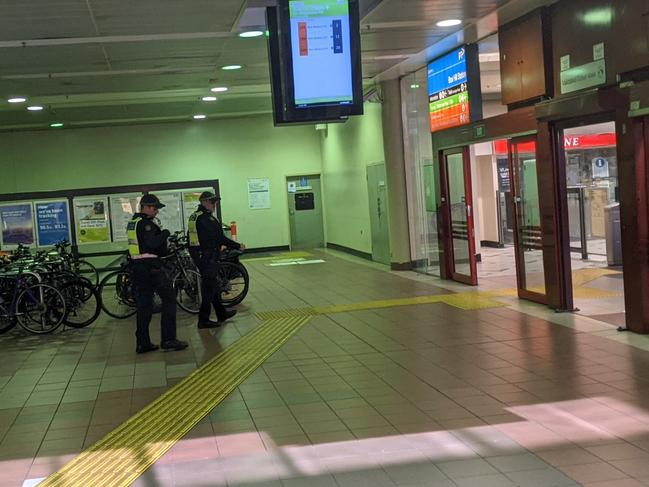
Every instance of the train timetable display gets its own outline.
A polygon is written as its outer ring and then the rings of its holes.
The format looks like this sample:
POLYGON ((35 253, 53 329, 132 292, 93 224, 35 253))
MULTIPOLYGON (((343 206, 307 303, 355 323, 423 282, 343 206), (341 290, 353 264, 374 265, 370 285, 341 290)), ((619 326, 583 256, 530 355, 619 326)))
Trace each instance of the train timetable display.
POLYGON ((428 85, 430 124, 432 132, 469 123, 472 119, 472 103, 470 91, 471 73, 469 46, 463 46, 429 63, 428 68, 428 85))
POLYGON ((352 104, 354 99, 354 93, 351 51, 350 16, 348 0, 289 0, 291 39, 291 47, 293 63, 294 104, 298 107, 337 104, 352 104))

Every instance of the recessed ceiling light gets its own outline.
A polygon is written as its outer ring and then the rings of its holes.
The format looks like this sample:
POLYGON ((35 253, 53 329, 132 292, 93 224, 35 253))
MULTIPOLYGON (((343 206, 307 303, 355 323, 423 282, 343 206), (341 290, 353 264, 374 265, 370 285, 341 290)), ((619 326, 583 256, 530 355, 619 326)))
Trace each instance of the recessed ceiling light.
POLYGON ((203 96, 202 99, 202 101, 208 102, 212 102, 217 100, 217 98, 213 96, 203 96))
POLYGON ((24 97, 14 97, 7 99, 7 102, 10 103, 22 103, 26 102, 27 99, 24 97))
POLYGON ((259 37, 264 35, 264 31, 246 31, 248 32, 243 32, 239 34, 239 37, 246 38, 250 38, 259 37))
POLYGON ((228 91, 228 88, 226 87, 214 87, 209 90, 212 92, 218 93, 216 92, 224 92, 228 91))
POLYGON ((448 20, 443 20, 436 23, 437 27, 450 27, 459 25, 463 22, 462 21, 458 19, 446 19, 448 20))
POLYGON ((32 111, 42 111, 44 107, 39 105, 32 105, 34 106, 29 106, 28 105, 27 110, 32 111))
POLYGON ((207 116, 203 114, 197 114, 193 116, 193 119, 198 120, 202 120, 207 118, 207 116))
POLYGON ((55 123, 51 123, 50 126, 52 128, 61 128, 65 125, 63 123, 59 122, 53 122, 55 123))
POLYGON ((222 70, 230 71, 228 70, 238 70, 242 68, 242 66, 240 65, 226 65, 228 66, 224 66, 223 65, 222 70))

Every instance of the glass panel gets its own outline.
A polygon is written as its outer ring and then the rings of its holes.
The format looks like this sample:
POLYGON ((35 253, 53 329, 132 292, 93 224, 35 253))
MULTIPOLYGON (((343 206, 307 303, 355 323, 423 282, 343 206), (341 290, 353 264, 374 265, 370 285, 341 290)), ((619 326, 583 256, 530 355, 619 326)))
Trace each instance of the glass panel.
POLYGON ((544 269, 541 236, 541 228, 537 176, 536 149, 528 144, 517 144, 514 153, 516 157, 515 163, 516 167, 517 187, 518 194, 516 207, 518 230, 520 273, 520 288, 545 295, 544 269), (526 150, 518 154, 517 150, 526 150))
POLYGON ((401 79, 401 89, 403 104, 402 110, 404 121, 404 150, 406 166, 406 178, 408 190, 408 206, 411 211, 410 223, 411 251, 416 271, 439 276, 440 251, 438 229, 439 185, 439 165, 434 160, 428 115, 427 72, 425 67, 401 79))
POLYGON ((471 276, 470 255, 470 248, 468 228, 467 207, 465 188, 464 159, 462 153, 448 155, 446 158, 449 193, 449 200, 451 219, 451 228, 453 247, 454 267, 455 273, 467 276, 471 276))

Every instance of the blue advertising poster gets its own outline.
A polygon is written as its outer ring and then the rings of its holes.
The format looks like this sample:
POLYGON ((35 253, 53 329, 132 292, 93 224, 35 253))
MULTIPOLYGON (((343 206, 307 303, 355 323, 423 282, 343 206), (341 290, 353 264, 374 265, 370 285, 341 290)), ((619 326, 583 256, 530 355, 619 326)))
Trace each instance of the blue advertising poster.
POLYGON ((53 245, 64 239, 70 241, 70 230, 68 204, 66 201, 56 201, 52 202, 41 202, 35 204, 37 233, 39 246, 48 246, 53 245))
POLYGON ((3 245, 16 245, 20 244, 27 245, 34 245, 34 227, 31 203, 22 203, 20 204, 13 204, 0 207, 0 220, 2 240, 3 245))

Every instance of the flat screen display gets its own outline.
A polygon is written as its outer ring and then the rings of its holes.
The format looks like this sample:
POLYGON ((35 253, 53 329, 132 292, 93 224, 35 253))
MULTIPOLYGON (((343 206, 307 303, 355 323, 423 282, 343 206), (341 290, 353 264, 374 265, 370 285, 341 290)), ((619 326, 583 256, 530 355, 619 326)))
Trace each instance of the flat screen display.
POLYGON ((274 118, 275 125, 343 122, 353 115, 361 115, 363 110, 362 72, 360 42, 359 0, 278 0, 278 7, 267 7, 268 42, 274 118))
POLYGON ((350 13, 348 0, 289 0, 289 11, 292 63, 293 70, 294 104, 298 108, 322 105, 343 104, 353 104, 354 94, 351 48, 350 13))
POLYGON ((430 124, 432 132, 466 124, 482 117, 481 108, 479 70, 477 66, 477 51, 476 46, 463 46, 427 64, 430 124), (478 90, 475 90, 476 82, 478 90))

